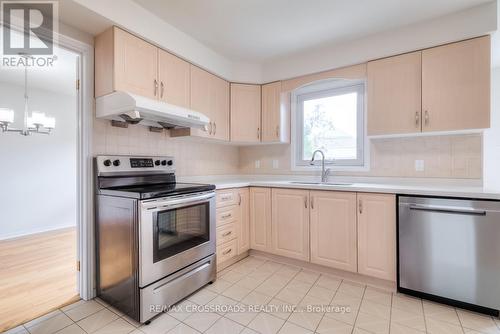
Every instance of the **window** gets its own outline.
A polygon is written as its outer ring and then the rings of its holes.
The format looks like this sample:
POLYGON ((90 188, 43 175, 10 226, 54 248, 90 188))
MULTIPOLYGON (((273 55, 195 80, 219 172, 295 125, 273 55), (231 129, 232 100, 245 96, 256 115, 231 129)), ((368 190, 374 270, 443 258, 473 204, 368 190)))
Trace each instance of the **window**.
MULTIPOLYGON (((322 150, 325 155, 325 162, 332 166, 347 166, 364 167, 364 143, 365 137, 364 132, 364 82, 356 80, 332 80, 306 86, 297 90, 294 95, 296 103, 295 110, 295 141, 294 150, 296 166, 309 166, 313 152, 318 149, 322 150)), ((321 163, 320 159, 316 156, 316 164, 321 163)))

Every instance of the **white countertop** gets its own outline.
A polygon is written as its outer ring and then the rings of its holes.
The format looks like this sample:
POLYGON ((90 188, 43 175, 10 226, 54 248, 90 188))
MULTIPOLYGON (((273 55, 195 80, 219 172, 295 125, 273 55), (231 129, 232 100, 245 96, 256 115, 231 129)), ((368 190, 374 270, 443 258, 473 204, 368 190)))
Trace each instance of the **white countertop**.
POLYGON ((477 181, 459 180, 446 180, 438 179, 434 180, 428 179, 423 180, 411 179, 401 179, 365 178, 341 179, 329 180, 330 183, 350 183, 346 185, 338 184, 314 184, 296 183, 299 182, 317 182, 317 178, 305 177, 299 177, 291 175, 264 175, 260 176, 256 175, 248 176, 243 175, 239 176, 233 176, 180 177, 179 182, 199 182, 215 184, 217 189, 222 189, 246 187, 250 186, 321 190, 363 192, 384 193, 433 196, 454 197, 500 200, 500 191, 494 191, 485 189, 477 181))

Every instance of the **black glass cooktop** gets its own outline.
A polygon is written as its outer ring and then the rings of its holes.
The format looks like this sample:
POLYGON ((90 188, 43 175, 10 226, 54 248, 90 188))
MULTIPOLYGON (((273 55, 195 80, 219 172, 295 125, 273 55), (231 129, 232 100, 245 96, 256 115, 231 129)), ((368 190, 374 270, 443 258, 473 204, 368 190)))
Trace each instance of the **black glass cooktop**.
POLYGON ((146 199, 169 196, 179 195, 198 192, 209 191, 215 189, 215 185, 188 183, 164 183, 160 184, 135 186, 115 187, 100 189, 100 194, 141 199, 146 199))

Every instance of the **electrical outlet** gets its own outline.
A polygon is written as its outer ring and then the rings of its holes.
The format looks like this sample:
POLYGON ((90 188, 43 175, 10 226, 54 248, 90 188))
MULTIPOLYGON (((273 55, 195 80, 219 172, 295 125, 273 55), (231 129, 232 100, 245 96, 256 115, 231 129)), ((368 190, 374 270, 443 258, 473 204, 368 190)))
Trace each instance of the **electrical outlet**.
POLYGON ((279 163, 277 159, 275 159, 272 161, 272 165, 273 169, 278 169, 279 167, 279 163))
POLYGON ((421 172, 425 170, 425 167, 424 160, 415 160, 415 171, 420 172, 421 172))
POLYGON ((259 169, 261 165, 261 164, 260 160, 255 160, 255 169, 259 169))

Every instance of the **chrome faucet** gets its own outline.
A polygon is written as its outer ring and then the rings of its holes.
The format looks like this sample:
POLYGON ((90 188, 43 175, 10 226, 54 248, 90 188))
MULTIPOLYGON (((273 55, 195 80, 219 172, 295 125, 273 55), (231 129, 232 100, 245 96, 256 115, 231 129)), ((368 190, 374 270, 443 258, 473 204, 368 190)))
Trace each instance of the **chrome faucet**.
POLYGON ((325 169, 325 156, 322 150, 315 150, 313 153, 310 163, 310 165, 314 165, 314 164, 316 153, 320 153, 322 157, 322 163, 321 182, 323 183, 327 182, 328 176, 330 172, 330 170, 329 168, 325 169))

